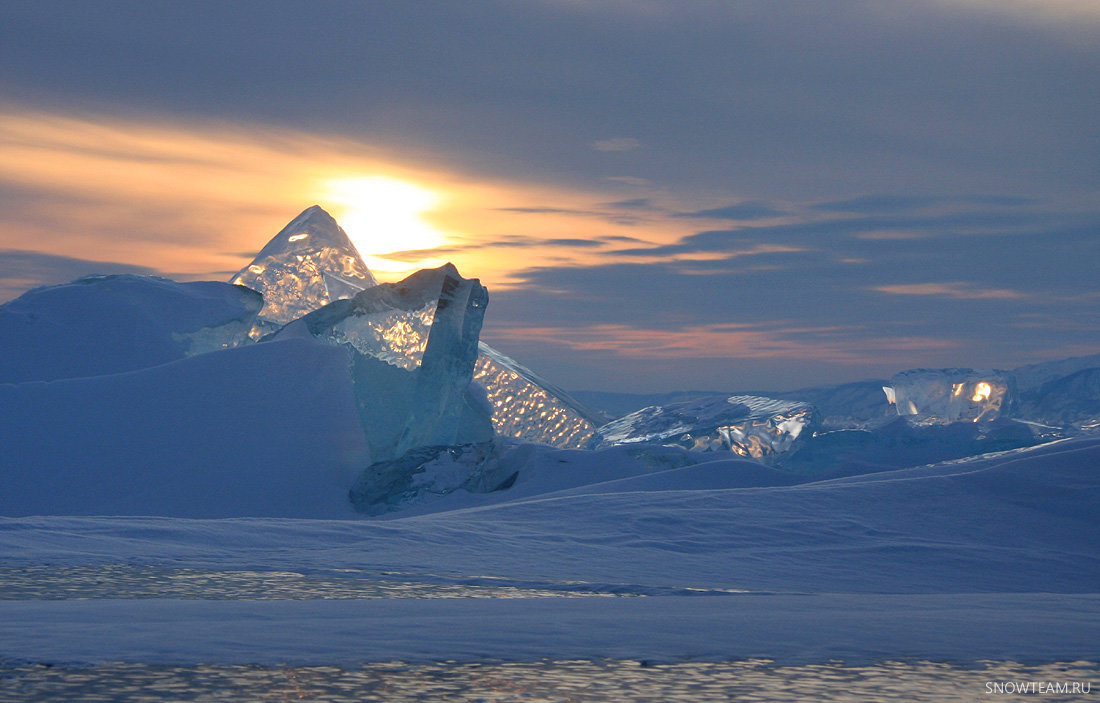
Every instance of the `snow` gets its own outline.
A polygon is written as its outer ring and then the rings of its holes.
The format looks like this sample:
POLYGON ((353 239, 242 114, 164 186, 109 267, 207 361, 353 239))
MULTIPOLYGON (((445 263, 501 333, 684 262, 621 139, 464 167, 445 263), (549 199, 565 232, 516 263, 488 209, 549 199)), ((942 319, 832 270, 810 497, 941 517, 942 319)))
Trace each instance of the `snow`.
POLYGON ((515 582, 625 584, 653 587, 744 589, 754 591, 861 593, 1097 592, 1100 585, 1100 559, 1094 539, 1100 514, 1100 440, 1074 440, 985 459, 793 485, 775 485, 764 475, 749 481, 739 478, 737 460, 644 474, 621 454, 601 457, 610 467, 606 482, 591 474, 585 487, 554 481, 554 465, 571 453, 543 448, 534 460, 542 469, 510 490, 481 495, 453 493, 413 514, 394 513, 384 520, 307 522, 281 519, 198 521, 146 518, 29 517, 0 520, 0 557, 9 565, 80 558, 91 564, 109 561, 284 570, 364 569, 468 578, 487 576, 515 582))
POLYGON ((136 564, 221 571, 248 570, 436 584, 494 584, 564 597, 328 600, 132 600, 0 601, 0 661, 300 664, 545 658, 730 659, 761 657, 787 664, 836 660, 855 663, 888 659, 1066 661, 1100 658, 1100 557, 1096 549, 1100 440, 1075 440, 969 461, 793 485, 791 476, 748 462, 729 460, 650 472, 563 488, 595 465, 607 466, 605 477, 639 470, 624 451, 568 452, 525 445, 526 461, 540 467, 518 492, 470 496, 469 503, 380 520, 204 519, 51 516, 0 519, 0 560, 8 569, 35 564, 136 564), (577 463, 557 478, 552 465, 575 457, 577 463), (641 597, 567 598, 579 590, 600 596, 631 594, 641 597), (492 495, 497 503, 475 505, 492 495))
POLYGON ((0 383, 18 383, 111 374, 159 365, 192 354, 237 346, 245 342, 262 303, 260 296, 246 288, 212 281, 180 283, 161 278, 125 274, 86 277, 68 284, 38 288, 0 307, 0 383))
POLYGON ((0 384, 0 408, 5 409, 0 431, 4 470, 0 476, 0 515, 159 515, 183 517, 232 517, 273 514, 288 517, 338 517, 351 515, 346 489, 370 457, 355 411, 346 351, 313 341, 294 339, 198 355, 154 367, 112 375, 18 384, 0 384))

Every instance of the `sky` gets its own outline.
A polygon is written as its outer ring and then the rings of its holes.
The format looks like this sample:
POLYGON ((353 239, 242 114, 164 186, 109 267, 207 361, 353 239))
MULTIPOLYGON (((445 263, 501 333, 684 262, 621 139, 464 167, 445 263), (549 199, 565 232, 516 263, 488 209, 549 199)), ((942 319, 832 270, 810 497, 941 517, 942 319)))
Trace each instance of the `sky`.
POLYGON ((481 338, 567 389, 642 392, 780 390, 877 378, 915 367, 1005 367, 1100 352, 1100 3, 1087 0, 648 1, 636 0, 209 2, 6 0, 0 7, 0 300, 89 273, 128 272, 225 281, 302 209, 318 203, 338 218, 380 280, 395 281, 418 268, 451 262, 489 287, 491 300, 481 338))

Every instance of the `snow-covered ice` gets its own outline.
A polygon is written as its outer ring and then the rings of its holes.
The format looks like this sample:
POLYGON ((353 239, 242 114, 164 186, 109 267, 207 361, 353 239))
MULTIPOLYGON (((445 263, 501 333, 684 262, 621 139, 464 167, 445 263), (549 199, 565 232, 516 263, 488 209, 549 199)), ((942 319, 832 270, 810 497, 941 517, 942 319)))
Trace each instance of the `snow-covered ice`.
POLYGON ((210 281, 181 283, 157 277, 122 274, 105 276, 88 276, 67 284, 37 288, 0 307, 0 383, 17 383, 104 375, 155 366, 193 354, 238 346, 249 341, 249 335, 263 300, 248 288, 210 281))

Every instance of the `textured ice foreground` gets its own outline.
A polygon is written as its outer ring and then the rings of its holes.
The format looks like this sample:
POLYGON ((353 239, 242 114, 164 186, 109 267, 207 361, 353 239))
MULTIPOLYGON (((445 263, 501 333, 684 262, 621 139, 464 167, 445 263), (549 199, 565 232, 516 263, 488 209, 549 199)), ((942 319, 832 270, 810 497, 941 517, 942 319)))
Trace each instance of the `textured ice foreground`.
POLYGON ((529 662, 439 662, 416 664, 394 661, 350 667, 213 665, 183 666, 112 664, 92 668, 28 665, 0 668, 0 676, 10 681, 11 690, 33 699, 53 695, 65 700, 114 699, 123 694, 128 701, 210 701, 226 695, 249 700, 302 699, 348 703, 435 700, 477 703, 520 700, 660 701, 664 703, 703 703, 709 701, 751 700, 755 703, 789 703, 794 696, 802 700, 882 703, 903 700, 913 703, 968 703, 985 691, 987 682, 1040 682, 1044 701, 1080 700, 1082 683, 1097 680, 1097 667, 1085 662, 1057 662, 1036 666, 996 662, 962 666, 930 661, 905 662, 893 661, 861 666, 838 664, 778 665, 766 659, 736 661, 657 663, 645 660, 609 660, 548 660, 529 662), (1063 683, 1072 694, 1050 694, 1051 687, 1063 683))

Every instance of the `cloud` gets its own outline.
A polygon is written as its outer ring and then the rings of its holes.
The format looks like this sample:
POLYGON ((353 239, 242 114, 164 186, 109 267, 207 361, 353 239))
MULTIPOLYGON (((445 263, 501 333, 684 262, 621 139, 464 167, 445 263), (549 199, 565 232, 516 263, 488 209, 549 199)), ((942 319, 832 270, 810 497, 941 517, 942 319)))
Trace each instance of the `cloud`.
POLYGON ((621 324, 610 324, 564 327, 542 326, 495 328, 494 337, 512 342, 553 343, 578 351, 606 352, 615 356, 656 360, 669 359, 781 359, 857 365, 880 360, 883 352, 894 351, 914 352, 950 349, 959 346, 954 341, 936 337, 893 337, 863 338, 857 348, 849 341, 854 329, 842 327, 800 327, 787 321, 777 321, 763 325, 724 323, 690 325, 674 328, 651 328, 621 324))
POLYGON ((95 261, 71 257, 50 255, 39 252, 18 250, 0 250, 0 302, 12 299, 32 288, 68 282, 87 275, 128 273, 143 275, 164 275, 155 269, 116 262, 95 261))
POLYGON ((607 152, 627 152, 636 150, 642 147, 642 143, 638 140, 634 138, 624 137, 617 137, 593 142, 592 146, 596 151, 607 152))
POLYGON ((893 194, 874 193, 847 199, 829 201, 812 204, 810 208, 817 211, 856 214, 896 214, 928 209, 937 205, 981 205, 997 207, 1017 207, 1037 203, 1037 199, 1018 196, 996 195, 976 195, 954 196, 893 194))
POLYGON ((890 194, 870 194, 848 199, 832 201, 814 204, 811 208, 819 211, 830 212, 858 213, 871 214, 909 212, 918 209, 923 209, 943 201, 943 197, 935 196, 921 196, 890 194))
POLYGON ((616 201, 604 204, 608 207, 620 209, 652 211, 658 209, 650 198, 635 198, 631 199, 616 201))
POLYGON ((597 214, 590 211, 544 206, 525 206, 523 207, 510 207, 494 208, 500 212, 507 212, 521 214, 555 214, 588 215, 597 214))
POLYGON ((722 207, 686 212, 676 213, 676 217, 742 220, 760 219, 778 216, 784 213, 765 203, 757 201, 746 201, 722 207))
POLYGON ((894 295, 934 296, 943 298, 959 300, 1015 300, 1027 298, 1026 294, 1010 289, 980 288, 966 282, 948 282, 944 283, 932 283, 900 284, 876 286, 870 289, 894 295))

